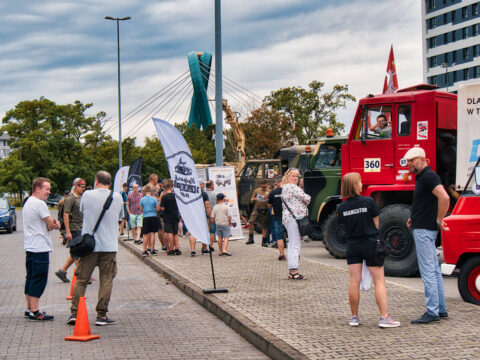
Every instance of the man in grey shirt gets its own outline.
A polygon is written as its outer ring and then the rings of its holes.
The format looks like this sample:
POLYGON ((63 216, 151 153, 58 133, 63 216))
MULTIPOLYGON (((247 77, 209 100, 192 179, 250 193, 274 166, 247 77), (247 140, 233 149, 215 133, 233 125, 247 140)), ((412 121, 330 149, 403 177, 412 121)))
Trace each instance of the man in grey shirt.
MULTIPOLYGON (((76 271, 77 279, 72 294, 71 315, 67 322, 72 325, 75 324, 79 298, 84 296, 87 284, 96 266, 99 266, 100 280, 100 285, 96 310, 97 312, 96 325, 101 326, 115 324, 115 320, 110 319, 106 316, 112 289, 113 279, 117 273, 116 256, 118 249, 118 234, 119 230, 118 223, 123 217, 123 201, 120 194, 114 192, 111 205, 104 215, 97 230, 94 235, 95 239, 95 247, 93 252, 85 256, 80 258, 76 271)), ((92 234, 93 230, 102 211, 105 202, 110 193, 111 180, 111 176, 108 172, 102 171, 98 171, 95 177, 95 189, 84 193, 80 205, 80 210, 83 214, 83 219, 82 234, 92 234)))

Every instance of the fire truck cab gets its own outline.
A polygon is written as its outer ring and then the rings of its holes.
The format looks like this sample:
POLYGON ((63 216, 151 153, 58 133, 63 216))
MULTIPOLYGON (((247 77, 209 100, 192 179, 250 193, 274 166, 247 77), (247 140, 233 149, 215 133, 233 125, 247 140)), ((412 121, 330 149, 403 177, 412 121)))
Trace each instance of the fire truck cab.
MULTIPOLYGON (((418 145, 425 150, 429 164, 440 176, 445 187, 455 182, 457 111, 457 95, 436 90, 435 86, 419 85, 401 90, 393 94, 371 95, 360 100, 347 142, 342 147, 342 175, 351 172, 357 172, 361 174, 363 186, 362 196, 371 196, 382 209, 380 216, 380 236, 392 246, 393 252, 385 262, 385 271, 387 275, 398 276, 409 276, 418 272, 418 267, 413 236, 406 224, 409 217, 416 177, 410 173, 404 156, 408 149, 418 145)), ((324 241, 337 241, 336 248, 346 252, 346 242, 341 239, 342 229, 337 227, 337 234, 324 237, 324 241)))

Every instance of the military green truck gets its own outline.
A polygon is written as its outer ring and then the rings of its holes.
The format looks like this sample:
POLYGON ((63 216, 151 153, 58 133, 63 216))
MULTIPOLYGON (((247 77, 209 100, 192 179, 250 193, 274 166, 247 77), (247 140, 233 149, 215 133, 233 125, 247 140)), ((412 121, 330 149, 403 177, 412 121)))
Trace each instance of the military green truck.
POLYGON ((309 207, 310 220, 316 231, 309 236, 315 240, 322 240, 322 226, 329 215, 333 213, 340 197, 341 157, 340 145, 345 144, 347 137, 323 137, 317 140, 316 145, 298 145, 280 149, 279 159, 249 160, 239 174, 238 179, 239 208, 244 215, 248 216, 252 210, 250 200, 254 190, 260 186, 261 181, 265 179, 272 185, 276 175, 281 175, 290 167, 297 167, 304 180, 304 189, 312 198, 309 207))
POLYGON ((326 221, 334 212, 339 200, 341 200, 340 192, 341 170, 341 148, 342 144, 346 143, 347 137, 338 136, 336 137, 327 137, 319 139, 309 159, 308 169, 303 173, 304 183, 304 191, 312 197, 309 206, 309 219, 315 230, 310 236, 313 240, 321 240, 323 237, 323 227, 326 221))
POLYGON ((301 174, 307 169, 310 155, 309 145, 294 145, 292 146, 280 149, 278 158, 274 159, 262 159, 248 160, 245 165, 239 173, 237 177, 237 184, 239 204, 239 210, 244 216, 249 216, 252 209, 250 201, 255 189, 259 187, 262 180, 266 179, 269 184, 273 186, 276 175, 282 175, 290 167, 294 167, 299 168, 301 174))

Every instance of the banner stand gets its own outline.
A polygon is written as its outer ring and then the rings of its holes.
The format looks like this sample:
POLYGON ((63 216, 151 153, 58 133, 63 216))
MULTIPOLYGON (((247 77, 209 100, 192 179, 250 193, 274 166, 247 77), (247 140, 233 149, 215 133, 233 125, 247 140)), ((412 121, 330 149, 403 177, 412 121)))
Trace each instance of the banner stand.
POLYGON ((212 256, 212 252, 211 250, 209 251, 210 257, 210 258, 212 274, 214 288, 212 289, 204 289, 203 292, 205 294, 224 293, 228 293, 228 289, 224 288, 216 288, 216 284, 214 272, 213 261, 212 256))

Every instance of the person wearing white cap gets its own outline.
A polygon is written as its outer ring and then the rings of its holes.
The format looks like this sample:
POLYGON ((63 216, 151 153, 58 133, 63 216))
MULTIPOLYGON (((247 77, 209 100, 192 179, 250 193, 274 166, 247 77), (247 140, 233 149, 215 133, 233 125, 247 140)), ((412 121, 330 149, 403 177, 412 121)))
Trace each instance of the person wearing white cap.
POLYGON ((419 318, 410 322, 413 324, 423 324, 440 321, 440 318, 448 318, 445 299, 443 279, 439 265, 435 245, 438 229, 448 231, 447 227, 443 220, 448 210, 449 204, 449 197, 441 183, 440 177, 427 165, 425 151, 419 147, 413 147, 407 151, 404 157, 408 162, 409 170, 416 175, 416 180, 411 213, 411 217, 407 222, 407 226, 412 229, 416 247, 417 258, 422 279, 424 283, 425 299, 427 311, 419 318))

